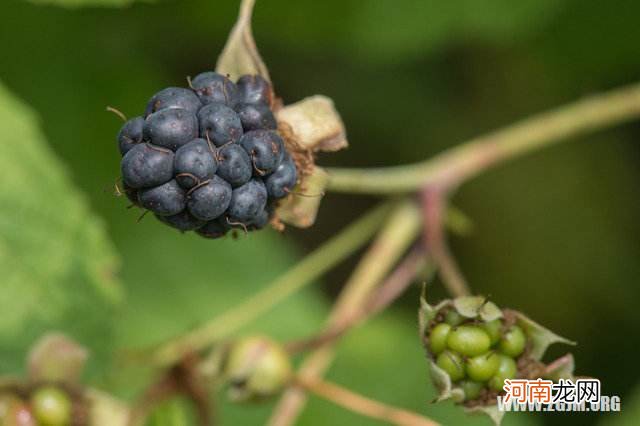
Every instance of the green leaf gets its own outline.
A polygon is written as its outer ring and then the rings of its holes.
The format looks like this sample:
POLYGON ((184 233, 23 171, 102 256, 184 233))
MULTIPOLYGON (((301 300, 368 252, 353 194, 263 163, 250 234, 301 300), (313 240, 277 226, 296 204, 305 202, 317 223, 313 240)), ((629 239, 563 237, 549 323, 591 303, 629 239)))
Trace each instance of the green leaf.
POLYGON ((109 7, 119 7, 128 5, 134 2, 134 0, 28 0, 29 2, 37 4, 46 5, 53 5, 71 8, 88 7, 102 6, 109 7))
POLYGON ((114 305, 121 299, 121 289, 115 275, 119 262, 101 221, 92 215, 85 200, 75 188, 69 177, 48 146, 38 127, 36 118, 30 109, 14 97, 0 84, 0 158, 0 270, 2 274, 2 285, 0 289, 0 364, 4 368, 16 368, 23 363, 27 348, 46 331, 59 328, 81 341, 99 341, 102 349, 108 348, 109 314, 114 305))

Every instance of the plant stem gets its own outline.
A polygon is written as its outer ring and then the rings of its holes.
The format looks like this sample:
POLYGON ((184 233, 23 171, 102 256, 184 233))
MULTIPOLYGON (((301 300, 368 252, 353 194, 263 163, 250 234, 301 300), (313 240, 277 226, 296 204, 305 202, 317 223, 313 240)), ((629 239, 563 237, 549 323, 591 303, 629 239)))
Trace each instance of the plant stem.
POLYGON ((340 338, 349 330, 390 306, 412 283, 414 278, 429 265, 428 259, 423 247, 420 245, 411 251, 367 300, 359 309, 354 309, 352 316, 342 323, 327 329, 320 333, 309 338, 289 342, 286 346, 289 353, 296 353, 314 349, 332 342, 340 338))
POLYGON ((640 84, 635 84, 590 97, 556 109, 537 115, 483 136, 471 140, 459 146, 450 149, 428 160, 416 164, 383 168, 359 169, 344 169, 338 168, 328 169, 330 176, 329 189, 338 192, 382 194, 397 194, 401 192, 412 192, 428 185, 439 185, 446 188, 453 188, 474 176, 501 162, 564 140, 631 120, 640 116, 640 84))
POLYGON ((424 243, 427 247, 436 265, 443 284, 451 296, 456 297, 470 295, 471 291, 450 250, 447 241, 445 229, 444 217, 447 208, 446 195, 440 187, 436 186, 425 186, 421 193, 424 222, 423 232, 424 238, 424 243))
POLYGON ((438 423, 410 411, 385 404, 360 395, 333 383, 317 379, 300 378, 297 382, 298 385, 311 392, 325 399, 354 412, 395 425, 406 426, 437 426, 438 423))
POLYGON ((153 356, 155 362, 160 365, 171 365, 188 353, 201 350, 221 339, 230 335, 243 326, 271 309, 278 303, 313 281, 368 241, 386 217, 390 209, 390 203, 385 203, 368 213, 364 216, 325 243, 292 268, 279 277, 270 285, 234 307, 209 321, 201 326, 162 345, 156 350, 153 356))
MULTIPOLYGON (((373 290, 388 273, 401 255, 419 234, 421 227, 421 216, 420 211, 413 200, 408 200, 396 208, 370 248, 362 258, 346 284, 334 306, 327 325, 328 329, 338 326, 348 321, 367 299, 373 290)), ((306 402, 306 395, 300 388, 291 388, 286 391, 275 409, 269 422, 270 426, 285 426, 293 423, 306 402)), ((333 360, 333 348, 328 344, 311 353, 305 360, 299 370, 299 376, 304 379, 313 379, 322 376, 333 360)))

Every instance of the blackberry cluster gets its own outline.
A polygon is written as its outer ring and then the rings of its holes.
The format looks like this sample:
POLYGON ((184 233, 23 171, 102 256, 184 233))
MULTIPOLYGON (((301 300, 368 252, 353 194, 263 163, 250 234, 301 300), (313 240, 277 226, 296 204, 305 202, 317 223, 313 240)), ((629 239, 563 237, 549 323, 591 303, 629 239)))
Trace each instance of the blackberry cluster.
POLYGON ((258 75, 244 75, 235 83, 228 78, 215 72, 203 72, 190 81, 190 88, 169 87, 155 94, 148 103, 144 115, 128 120, 119 132, 118 139, 122 159, 121 168, 124 192, 133 204, 153 212, 160 221, 183 232, 194 231, 205 238, 220 238, 231 229, 258 230, 268 225, 279 199, 285 198, 297 183, 296 165, 277 131, 277 122, 271 109, 273 94, 270 84, 258 75))
POLYGON ((478 318, 465 318, 452 308, 446 312, 442 312, 430 324, 426 335, 428 351, 438 367, 448 374, 454 386, 460 387, 464 393, 464 401, 469 402, 484 399, 503 392, 504 379, 515 379, 518 375, 518 360, 523 355, 528 344, 528 339, 522 328, 513 321, 500 318, 490 321, 484 321, 478 318))

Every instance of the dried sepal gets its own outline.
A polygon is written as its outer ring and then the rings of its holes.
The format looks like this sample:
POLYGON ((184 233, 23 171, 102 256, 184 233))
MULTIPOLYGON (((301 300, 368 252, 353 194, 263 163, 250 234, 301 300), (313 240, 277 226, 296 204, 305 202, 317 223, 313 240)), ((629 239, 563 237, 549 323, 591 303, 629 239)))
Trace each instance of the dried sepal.
POLYGON ((255 4, 255 0, 242 0, 238 18, 235 25, 232 29, 226 44, 218 59, 216 67, 217 72, 224 75, 229 75, 231 79, 235 80, 244 74, 259 75, 270 82, 269 72, 259 53, 253 36, 251 22, 253 9, 255 4))
POLYGON ((277 217, 288 224, 301 228, 306 228, 312 226, 316 220, 317 212, 329 179, 328 174, 320 167, 314 166, 310 174, 302 181, 298 185, 291 194, 281 204, 277 211, 277 217))
POLYGON ((454 400, 456 402, 462 402, 464 399, 464 392, 459 388, 454 388, 454 387, 449 375, 434 362, 432 360, 428 360, 429 364, 429 372, 433 383, 438 391, 438 395, 434 402, 438 402, 450 399, 454 400))
POLYGON ((27 367, 29 379, 34 382, 55 382, 76 383, 79 379, 88 357, 88 351, 83 347, 68 337, 61 333, 49 333, 40 338, 34 345, 30 351, 27 362, 27 367))
POLYGON ((114 426, 132 426, 132 413, 130 407, 125 403, 104 392, 93 389, 89 389, 85 393, 86 402, 89 408, 89 426, 101 426, 105 425, 114 426))
POLYGON ((575 379, 574 371, 575 369, 575 361, 573 355, 569 353, 565 355, 546 365, 545 372, 545 378, 555 381, 562 379, 572 380, 575 379))
POLYGON ((453 300, 453 305, 457 312, 464 317, 469 318, 479 318, 485 321, 490 321, 503 317, 501 310, 492 302, 488 301, 485 297, 479 296, 467 296, 465 297, 460 297, 453 300))
POLYGON ((316 95, 304 99, 293 104, 285 106, 277 111, 276 115, 279 122, 287 124, 292 130, 300 146, 304 149, 316 152, 320 151, 331 152, 337 151, 347 147, 346 131, 341 118, 336 110, 333 102, 330 98, 320 95, 316 95))
POLYGON ((556 334, 532 320, 522 313, 517 311, 508 310, 507 313, 512 313, 516 316, 518 325, 523 328, 528 337, 532 342, 530 350, 530 356, 536 360, 540 360, 550 345, 554 343, 562 343, 570 345, 575 345, 576 343, 570 340, 556 334))

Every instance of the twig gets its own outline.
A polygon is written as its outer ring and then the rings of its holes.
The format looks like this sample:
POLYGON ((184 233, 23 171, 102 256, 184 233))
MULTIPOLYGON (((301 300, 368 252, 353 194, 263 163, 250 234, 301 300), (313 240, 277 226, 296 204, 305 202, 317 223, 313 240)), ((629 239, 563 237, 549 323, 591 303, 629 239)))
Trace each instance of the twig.
POLYGON ((196 406, 200 426, 214 426, 214 414, 211 409, 207 391, 200 377, 197 373, 199 359, 193 355, 185 357, 177 364, 171 368, 158 380, 149 386, 138 400, 131 412, 128 424, 130 426, 139 426, 145 423, 147 417, 157 405, 177 395, 185 395, 196 406))
POLYGON ((434 421, 410 411, 379 402, 363 396, 335 384, 317 379, 299 378, 297 382, 298 386, 323 398, 354 412, 376 419, 400 426, 436 426, 439 424, 434 421))
POLYGON ((424 242, 427 248, 430 252, 438 269, 439 274, 445 287, 453 297, 458 297, 470 294, 470 289, 458 267, 457 263, 451 253, 446 240, 445 225, 443 216, 446 211, 446 195, 441 188, 434 186, 428 186, 423 190, 421 194, 424 217, 424 242))
POLYGON ((375 232, 386 217, 390 209, 390 204, 383 204, 356 221, 313 252, 295 266, 279 277, 270 285, 234 307, 188 333, 167 342, 155 351, 153 357, 156 363, 162 365, 172 365, 186 353, 202 350, 216 341, 230 335, 244 325, 270 310, 277 304, 307 284, 311 283, 365 243, 375 232))
MULTIPOLYGON (((328 329, 345 323, 353 316, 353 312, 368 298, 372 291, 387 274, 401 255, 417 236, 420 230, 421 219, 419 210, 413 201, 406 201, 396 209, 367 252, 360 261, 341 293, 335 304, 327 325, 328 329)), ((295 387, 287 390, 276 407, 269 422, 270 426, 285 426, 293 423, 306 402, 306 396, 303 390, 295 387)), ((312 379, 322 376, 333 360, 333 350, 328 344, 311 353, 302 364, 299 370, 299 376, 304 379, 312 379)))
POLYGON ((502 162, 541 148, 581 135, 635 119, 640 116, 640 84, 635 84, 593 96, 541 114, 536 115, 502 129, 474 139, 444 152, 428 160, 416 164, 383 168, 361 169, 345 169, 339 168, 327 169, 330 175, 329 190, 339 192, 381 194, 397 194, 403 192, 413 192, 427 185, 437 184, 450 190, 472 177, 502 162))
POLYGON ((412 250, 380 286, 359 309, 355 309, 351 317, 347 319, 342 323, 329 328, 319 334, 306 339, 289 342, 285 348, 291 353, 295 353, 310 350, 332 342, 341 337, 352 328, 387 308, 394 301, 409 287, 415 277, 427 264, 427 256, 422 245, 412 250))

